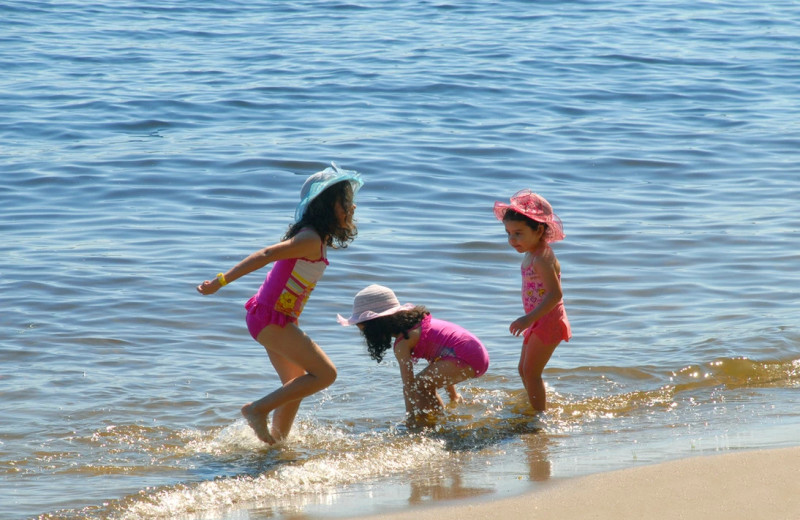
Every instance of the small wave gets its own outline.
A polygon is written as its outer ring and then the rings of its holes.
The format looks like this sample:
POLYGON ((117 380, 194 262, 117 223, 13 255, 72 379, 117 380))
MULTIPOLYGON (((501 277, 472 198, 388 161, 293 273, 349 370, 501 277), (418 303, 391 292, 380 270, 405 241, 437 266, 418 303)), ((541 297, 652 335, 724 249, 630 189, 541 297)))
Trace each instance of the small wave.
POLYGON ((355 435, 333 427, 320 427, 305 423, 299 425, 298 430, 288 441, 267 449, 251 434, 243 421, 238 421, 218 432, 212 439, 199 439, 188 444, 187 448, 206 453, 227 454, 247 451, 253 454, 253 448, 259 446, 262 458, 265 454, 274 457, 274 467, 260 474, 227 477, 190 484, 180 484, 141 492, 115 504, 107 518, 130 519, 155 518, 172 518, 199 513, 203 518, 220 517, 226 510, 248 507, 271 507, 289 497, 294 509, 307 497, 334 492, 341 487, 410 471, 419 466, 440 462, 449 456, 443 441, 424 435, 399 434, 395 428, 355 435), (298 457, 294 450, 304 451, 304 456, 298 457))
POLYGON ((257 438, 244 420, 239 420, 217 432, 208 433, 197 431, 185 433, 191 438, 185 447, 186 453, 204 453, 214 455, 218 455, 245 452, 250 452, 264 448, 264 443, 257 438))
POLYGON ((673 373, 673 377, 680 381, 678 388, 682 391, 692 390, 698 386, 723 385, 729 389, 745 387, 770 387, 793 388, 800 386, 800 359, 780 361, 757 361, 742 357, 720 359, 701 365, 691 365, 673 373))
POLYGON ((666 371, 649 367, 630 368, 616 367, 582 367, 570 370, 559 369, 550 371, 558 375, 558 379, 567 383, 577 379, 594 381, 594 394, 589 396, 564 394, 550 390, 548 397, 550 403, 549 420, 546 424, 549 431, 568 430, 594 420, 628 417, 643 413, 668 412, 682 406, 695 406, 718 399, 718 392, 712 391, 719 388, 726 390, 749 388, 800 388, 800 359, 773 361, 758 361, 745 358, 722 358, 710 362, 688 365, 678 370, 666 371))

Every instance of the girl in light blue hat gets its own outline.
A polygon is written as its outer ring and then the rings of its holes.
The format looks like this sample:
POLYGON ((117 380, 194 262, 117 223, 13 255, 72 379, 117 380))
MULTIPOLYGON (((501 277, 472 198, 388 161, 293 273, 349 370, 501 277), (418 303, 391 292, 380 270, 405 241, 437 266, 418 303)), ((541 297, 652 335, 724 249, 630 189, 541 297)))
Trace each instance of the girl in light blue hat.
POLYGON ((225 273, 219 273, 215 279, 205 281, 196 288, 201 294, 208 295, 243 276, 274 262, 273 266, 259 290, 246 304, 248 329, 253 338, 265 347, 270 361, 281 379, 281 387, 258 400, 244 405, 240 411, 261 441, 271 444, 288 436, 302 399, 331 385, 336 377, 336 368, 326 354, 298 326, 298 319, 310 295, 328 264, 326 250, 328 246, 346 248, 358 232, 352 218, 355 210, 354 197, 364 182, 356 172, 341 169, 333 162, 331 167, 310 176, 303 185, 294 221, 281 241, 251 254, 225 273), (272 412, 272 424, 268 426, 268 416, 272 412))

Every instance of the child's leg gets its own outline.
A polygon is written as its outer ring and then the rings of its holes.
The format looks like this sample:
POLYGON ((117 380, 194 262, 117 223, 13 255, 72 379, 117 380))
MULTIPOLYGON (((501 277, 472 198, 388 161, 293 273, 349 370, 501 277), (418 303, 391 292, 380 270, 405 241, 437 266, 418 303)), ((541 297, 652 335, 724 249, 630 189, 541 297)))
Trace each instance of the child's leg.
POLYGON ((280 436, 288 433, 301 399, 317 392, 331 385, 336 379, 336 368, 321 348, 317 345, 295 325, 289 324, 282 328, 276 325, 268 325, 258 334, 258 341, 269 350, 271 360, 278 359, 279 363, 275 367, 284 382, 282 387, 258 400, 243 407, 242 412, 261 440, 268 443, 275 442, 266 430, 266 419, 269 413, 284 406, 274 424, 276 434, 280 436), (296 377, 291 376, 297 374, 302 374, 296 377))
MULTIPOLYGON (((285 439, 289 434, 300 405, 303 399, 299 399, 280 406, 273 411, 272 416, 272 421, 271 434, 277 440, 285 439)), ((269 359, 279 376, 282 384, 285 385, 306 373, 304 369, 277 353, 266 349, 269 359)))
POLYGON ((462 397, 458 392, 454 384, 451 384, 446 387, 447 392, 451 403, 462 402, 462 397))
POLYGON ((439 412, 444 408, 444 404, 437 391, 438 388, 449 387, 468 379, 475 377, 475 370, 469 366, 451 359, 443 359, 431 363, 414 378, 417 401, 421 411, 439 412))
POLYGON ((527 341, 523 346, 518 369, 521 377, 531 405, 535 410, 541 412, 546 410, 546 395, 544 382, 542 378, 542 371, 560 342, 550 345, 545 345, 535 333, 530 335, 527 341))

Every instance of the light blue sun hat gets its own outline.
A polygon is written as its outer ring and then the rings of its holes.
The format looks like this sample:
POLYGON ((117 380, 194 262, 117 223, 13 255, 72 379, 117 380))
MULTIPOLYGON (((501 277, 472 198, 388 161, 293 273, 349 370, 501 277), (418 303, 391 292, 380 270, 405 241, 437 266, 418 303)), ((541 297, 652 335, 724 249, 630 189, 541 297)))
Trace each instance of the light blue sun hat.
POLYGON ((331 166, 308 177, 301 189, 300 196, 300 202, 297 206, 295 214, 295 222, 300 221, 304 215, 310 203, 326 189, 331 186, 345 180, 350 181, 354 197, 363 184, 361 177, 356 171, 340 169, 335 162, 331 162, 331 166))

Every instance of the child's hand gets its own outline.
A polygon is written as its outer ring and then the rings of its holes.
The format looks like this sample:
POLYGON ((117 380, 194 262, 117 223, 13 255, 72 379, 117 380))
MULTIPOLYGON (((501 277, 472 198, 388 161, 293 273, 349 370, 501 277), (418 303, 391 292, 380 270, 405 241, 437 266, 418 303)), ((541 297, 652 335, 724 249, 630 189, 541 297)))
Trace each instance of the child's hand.
POLYGON ((216 279, 212 281, 207 280, 202 283, 195 288, 200 293, 204 295, 208 295, 213 294, 219 290, 220 286, 219 282, 216 279))
POLYGON ((523 332, 529 328, 531 324, 526 314, 526 316, 521 317, 516 320, 510 325, 509 329, 512 335, 517 336, 521 335, 523 332))

